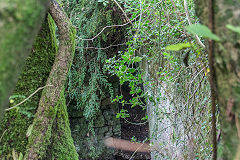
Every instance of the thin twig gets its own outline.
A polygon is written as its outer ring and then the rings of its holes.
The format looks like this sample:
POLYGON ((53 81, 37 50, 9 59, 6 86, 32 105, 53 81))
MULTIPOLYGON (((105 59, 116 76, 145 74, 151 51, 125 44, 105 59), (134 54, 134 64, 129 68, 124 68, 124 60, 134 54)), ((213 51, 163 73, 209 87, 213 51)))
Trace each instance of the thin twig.
POLYGON ((189 102, 193 97, 197 91, 199 89, 204 78, 204 73, 200 82, 199 81, 199 86, 196 88, 194 92, 185 104, 183 108, 185 108, 189 102))
POLYGON ((97 35, 92 38, 88 39, 79 38, 79 39, 87 41, 92 41, 96 38, 107 28, 118 27, 122 27, 127 25, 134 21, 138 18, 138 16, 131 21, 124 24, 118 25, 105 26, 97 35))
POLYGON ((82 49, 90 49, 103 50, 113 47, 122 46, 122 45, 126 45, 126 43, 121 43, 123 44, 110 45, 106 47, 101 48, 93 47, 77 47, 75 48, 82 49))
POLYGON ((137 125, 144 125, 149 121, 147 121, 140 123, 136 123, 128 121, 125 117, 124 119, 125 121, 130 124, 137 125))
MULTIPOLYGON (((211 99, 212 123, 212 158, 213 160, 217 160, 217 141, 216 117, 216 102, 217 98, 216 83, 216 75, 214 65, 215 65, 214 58, 214 48, 215 48, 213 40, 209 40, 208 43, 208 58, 210 73, 209 81, 210 83, 211 95, 211 99)), ((215 28, 214 17, 215 11, 214 9, 215 1, 211 0, 208 0, 208 22, 208 26, 210 30, 214 33, 215 33, 215 28)))
POLYGON ((190 83, 189 88, 190 90, 191 88, 191 87, 195 79, 207 66, 204 66, 196 75, 192 80, 190 83))
POLYGON ((7 128, 3 133, 0 139, 0 143, 2 139, 7 130, 7 128))
POLYGON ((132 24, 132 23, 123 9, 116 0, 113 0, 117 5, 119 8, 123 13, 129 23, 132 24))
POLYGON ((8 111, 17 107, 25 102, 39 91, 45 88, 45 87, 54 86, 52 85, 47 85, 39 88, 35 91, 29 96, 25 99, 16 105, 7 109, 4 110, 7 111, 8 111))
POLYGON ((132 159, 135 154, 144 144, 143 142, 134 152, 129 159, 130 160, 132 159))

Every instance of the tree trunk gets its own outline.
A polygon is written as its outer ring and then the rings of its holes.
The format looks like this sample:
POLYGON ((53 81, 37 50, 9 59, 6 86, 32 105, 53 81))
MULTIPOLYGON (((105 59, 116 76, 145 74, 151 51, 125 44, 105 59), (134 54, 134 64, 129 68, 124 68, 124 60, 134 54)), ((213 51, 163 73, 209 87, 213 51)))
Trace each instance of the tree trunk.
MULTIPOLYGON (((240 2, 235 0, 220 0, 215 3, 213 7, 214 11, 214 28, 214 32, 221 38, 221 42, 214 44, 214 48, 213 52, 215 57, 214 60, 214 70, 216 71, 216 75, 217 87, 217 97, 220 110, 220 117, 221 129, 222 141, 224 149, 223 151, 223 155, 218 155, 225 159, 240 159, 240 126, 239 122, 240 108, 240 59, 239 44, 240 34, 229 30, 225 27, 228 23, 234 26, 240 26, 239 18, 240 14, 239 13, 240 2)), ((208 7, 204 1, 200 0, 196 0, 196 11, 201 21, 206 25, 208 25, 207 16, 208 12, 206 12, 208 7)))
POLYGON ((181 124, 178 118, 175 122, 174 119, 174 105, 173 103, 174 93, 170 86, 168 86, 166 80, 161 81, 159 76, 156 72, 162 62, 159 61, 158 63, 149 63, 143 62, 144 70, 146 74, 145 76, 145 80, 150 79, 154 79, 154 84, 144 85, 144 89, 145 93, 148 93, 147 108, 150 136, 150 141, 152 145, 150 151, 151 149, 151 160, 170 159, 183 159, 184 147, 181 142, 183 142, 184 129, 182 122, 181 124), (179 139, 180 143, 176 140, 173 139, 179 139))
MULTIPOLYGON (((44 159, 46 156, 46 152, 51 140, 52 135, 54 135, 53 140, 59 140, 59 137, 53 133, 53 127, 55 120, 59 123, 57 128, 61 129, 66 123, 69 126, 65 118, 67 117, 56 117, 56 115, 60 115, 63 113, 57 109, 59 109, 60 104, 64 102, 63 97, 61 97, 61 92, 63 95, 63 92, 67 74, 72 62, 73 56, 75 49, 75 30, 67 17, 64 12, 56 1, 51 1, 50 8, 50 13, 54 20, 57 25, 59 32, 59 47, 58 54, 56 58, 53 66, 47 81, 47 85, 53 85, 44 89, 41 97, 36 115, 33 124, 33 129, 29 139, 28 147, 26 155, 27 159, 44 159)), ((71 147, 72 150, 67 150, 63 153, 65 153, 72 159, 77 159, 77 155, 74 147, 71 147)), ((59 131, 57 133, 59 134, 63 131, 59 131)))
MULTIPOLYGON (((32 52, 28 58, 26 59, 26 63, 17 83, 16 88, 13 94, 16 98, 13 98, 14 101, 12 105, 14 105, 23 100, 22 96, 28 96, 40 87, 43 87, 45 84, 53 63, 57 48, 55 33, 55 28, 54 23, 51 17, 52 16, 48 16, 42 26, 38 34, 32 47, 32 52)), ((5 113, 4 118, 0 124, 0 159, 5 159, 9 154, 10 156, 13 149, 18 153, 24 153, 26 148, 27 143, 27 139, 26 134, 28 127, 32 122, 35 111, 37 108, 39 100, 40 100, 41 92, 38 92, 27 101, 18 108, 13 109, 5 113)))
POLYGON ((0 20, 1 18, 0 27, 0 72, 0 118, 1 118, 8 103, 8 98, 14 89, 19 74, 25 61, 26 56, 30 53, 30 49, 44 17, 47 6, 47 0, 41 0, 33 1, 29 0, 25 1, 18 0, 14 1, 10 1, 0 0, 0 20))

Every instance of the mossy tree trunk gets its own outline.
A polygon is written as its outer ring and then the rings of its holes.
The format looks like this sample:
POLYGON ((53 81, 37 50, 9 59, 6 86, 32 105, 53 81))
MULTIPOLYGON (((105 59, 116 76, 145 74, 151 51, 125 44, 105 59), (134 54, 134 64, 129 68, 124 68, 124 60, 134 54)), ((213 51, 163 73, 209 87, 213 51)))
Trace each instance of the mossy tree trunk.
MULTIPOLYGON (((214 12, 214 30, 217 35, 221 38, 221 42, 214 44, 214 68, 216 72, 217 88, 217 94, 218 102, 220 109, 220 118, 223 147, 224 147, 222 158, 225 159, 240 159, 240 125, 239 121, 240 115, 240 49, 239 41, 240 39, 240 34, 229 30, 226 27, 227 23, 236 26, 240 26, 239 15, 240 2, 235 0, 217 0, 213 6, 214 12)), ((207 0, 196 0, 196 11, 202 22, 206 25, 208 25, 208 12, 207 0)))
POLYGON ((75 29, 73 29, 70 22, 59 7, 57 3, 53 3, 51 7, 52 14, 60 32, 59 48, 58 55, 55 59, 54 65, 52 66, 57 49, 57 46, 55 34, 55 26, 50 14, 42 26, 38 36, 36 39, 32 49, 32 54, 27 58, 27 62, 24 71, 21 75, 14 93, 14 97, 16 95, 17 99, 13 99, 15 104, 22 100, 20 96, 28 96, 40 87, 50 84, 55 87, 46 86, 42 96, 40 91, 23 104, 18 107, 7 112, 0 126, 0 159, 8 159, 12 157, 12 152, 13 148, 18 154, 28 151, 25 155, 28 159, 78 159, 71 135, 65 101, 64 92, 64 85, 67 73, 71 64, 74 48, 74 41, 75 29), (40 107, 34 121, 33 130, 30 132, 29 143, 26 134, 33 121, 33 116, 37 107, 38 103, 40 107), (38 150, 31 149, 37 146, 44 149, 38 150), (42 139, 37 139, 38 137, 42 138, 46 141, 39 141, 42 139), (39 111, 43 111, 44 114, 39 113, 39 111), (47 134, 42 134, 45 130, 47 134), (33 155, 38 155, 35 157, 30 157, 33 155), (50 101, 43 101, 47 99, 50 101), (39 102, 40 98, 41 97, 41 102, 39 102), (51 123, 45 123, 47 121, 51 123))
POLYGON ((44 89, 41 97, 36 115, 33 124, 33 129, 31 134, 29 138, 28 148, 26 154, 27 159, 45 159, 43 158, 51 159, 51 157, 46 157, 46 152, 49 147, 52 147, 54 151, 50 154, 54 160, 55 158, 64 159, 78 159, 76 151, 71 138, 69 126, 64 97, 64 87, 66 79, 67 74, 72 62, 73 56, 75 49, 75 30, 67 17, 64 12, 56 1, 51 1, 50 8, 50 12, 58 28, 59 32, 59 46, 58 53, 47 81, 47 85, 53 85, 44 89), (51 139, 53 142, 51 143, 51 139), (48 146, 51 144, 52 146, 48 146))
MULTIPOLYGON (((39 33, 38 34, 32 47, 32 52, 26 60, 26 62, 18 81, 13 95, 21 98, 14 98, 14 103, 11 105, 14 105, 23 100, 21 96, 28 96, 40 87, 44 86, 45 84, 52 66, 57 49, 56 46, 57 46, 55 34, 55 26, 51 16, 47 16, 45 21, 42 25, 39 33)), ((38 105, 39 99, 40 101, 41 92, 39 92, 36 94, 18 108, 13 109, 5 113, 4 117, 0 124, 0 133, 1 137, 0 144, 0 160, 12 155, 10 154, 14 148, 17 153, 24 153, 26 148, 27 142, 26 132, 33 119, 33 115, 34 115, 38 105)))
POLYGON ((8 99, 9 96, 13 91, 17 81, 18 76, 23 66, 25 59, 30 52, 31 47, 45 14, 48 0, 40 0, 34 1, 28 0, 24 1, 18 0, 8 1, 4 0, 0 0, 0 35, 0 82, 0 118, 2 117, 4 109, 7 107, 8 99))

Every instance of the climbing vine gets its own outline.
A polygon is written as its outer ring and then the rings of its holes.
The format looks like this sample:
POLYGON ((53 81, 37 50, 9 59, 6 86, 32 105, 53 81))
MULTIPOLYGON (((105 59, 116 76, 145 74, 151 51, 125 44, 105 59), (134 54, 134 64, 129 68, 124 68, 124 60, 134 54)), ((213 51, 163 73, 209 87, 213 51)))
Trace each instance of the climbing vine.
MULTIPOLYGON (((182 1, 146 1, 117 1, 122 5, 132 24, 131 28, 128 29, 128 40, 127 44, 128 48, 115 57, 107 60, 107 68, 113 74, 118 76, 121 84, 127 83, 131 89, 132 98, 128 102, 123 99, 122 95, 117 96, 114 100, 120 102, 123 106, 130 103, 133 107, 140 106, 144 109, 148 108, 147 102, 156 107, 168 98, 172 107, 169 114, 165 114, 166 110, 162 108, 152 111, 157 114, 160 121, 165 119, 166 116, 171 121, 174 131, 172 131, 172 139, 178 145, 184 147, 186 151, 184 156, 189 157, 193 151, 193 158, 206 159, 210 158, 211 146, 210 136, 211 121, 209 91, 210 87, 208 82, 209 70, 207 66, 207 55, 201 43, 190 34, 189 29, 186 29, 189 24, 198 22, 194 12, 194 5, 193 1, 188 1, 187 7, 182 1), (185 132, 182 132, 176 127, 180 121, 183 126, 185 132), (160 86, 165 94, 158 91, 160 86), (146 65, 151 67, 146 70, 146 65), (194 145, 189 148, 190 144, 194 145), (141 101, 144 97, 145 101, 141 101)), ((155 139, 161 134, 157 129, 153 127, 152 135, 149 139, 155 139)), ((117 116, 124 118, 128 116, 127 111, 123 108, 117 116)))

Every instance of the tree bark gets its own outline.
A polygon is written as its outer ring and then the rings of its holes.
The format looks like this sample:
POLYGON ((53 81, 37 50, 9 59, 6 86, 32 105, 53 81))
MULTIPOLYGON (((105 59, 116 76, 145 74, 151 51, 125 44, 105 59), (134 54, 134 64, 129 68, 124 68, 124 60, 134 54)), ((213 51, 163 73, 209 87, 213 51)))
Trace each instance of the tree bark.
POLYGON ((144 85, 144 92, 148 93, 148 99, 146 104, 147 106, 148 119, 149 123, 150 141, 152 145, 151 148, 151 160, 170 159, 183 159, 183 155, 184 147, 181 143, 173 140, 174 133, 179 140, 183 141, 184 139, 183 134, 184 136, 184 130, 183 123, 181 123, 180 118, 177 119, 177 123, 173 121, 174 113, 173 103, 172 102, 175 96, 173 90, 167 84, 166 80, 160 82, 159 77, 156 72, 158 68, 162 62, 154 63, 147 63, 145 59, 142 64, 145 73, 145 80, 150 79, 154 79, 155 84, 151 85, 144 85), (153 98, 153 101, 150 100, 153 98), (156 100, 159 98, 159 101, 156 100))
POLYGON ((23 66, 25 59, 30 52, 31 47, 46 12, 47 4, 48 0, 41 0, 33 1, 29 0, 25 1, 17 0, 13 1, 9 1, 1 0, 0 3, 0 20, 1 18, 0 27, 0 74, 0 118, 1 118, 8 103, 8 98, 14 89, 19 74, 23 66))
MULTIPOLYGON (((233 32, 226 28, 226 25, 229 24, 236 26, 240 25, 239 19, 240 15, 239 12, 240 2, 235 0, 219 0, 213 4, 214 14, 214 20, 213 24, 214 32, 221 38, 221 42, 215 43, 213 52, 215 57, 214 60, 214 70, 216 71, 216 75, 217 87, 216 89, 217 93, 217 97, 220 110, 220 118, 221 128, 222 142, 224 149, 222 155, 218 155, 225 159, 240 159, 240 123, 239 125, 240 112, 240 53, 239 49, 240 47, 239 43, 240 35, 239 33, 233 32)), ((200 0, 196 0, 196 11, 201 21, 207 26, 209 22, 205 19, 209 13, 206 12, 208 7, 204 1, 200 0)))
MULTIPOLYGON (((58 107, 62 103, 61 94, 63 92, 67 74, 72 62, 73 56, 75 49, 75 30, 72 25, 70 21, 64 12, 56 1, 51 1, 50 8, 50 13, 54 20, 58 28, 59 32, 59 47, 58 54, 56 58, 48 79, 47 84, 53 86, 44 89, 41 97, 36 115, 33 124, 33 130, 31 135, 29 139, 28 147, 26 155, 27 159, 41 159, 45 158, 47 149, 51 142, 50 142, 52 135, 53 129, 53 125, 56 118, 58 107)), ((73 159, 77 159, 76 153, 75 155, 71 155, 73 159)))

